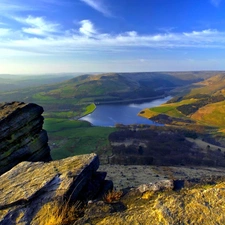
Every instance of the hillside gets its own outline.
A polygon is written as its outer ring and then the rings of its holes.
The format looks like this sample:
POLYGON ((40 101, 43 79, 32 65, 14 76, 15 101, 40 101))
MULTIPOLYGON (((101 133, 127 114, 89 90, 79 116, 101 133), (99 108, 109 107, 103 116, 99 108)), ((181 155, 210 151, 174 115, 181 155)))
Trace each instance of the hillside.
POLYGON ((66 80, 73 78, 75 76, 82 75, 79 73, 62 73, 60 74, 54 74, 36 75, 28 76, 30 75, 24 76, 26 75, 20 75, 0 74, 0 92, 4 91, 10 91, 27 88, 28 87, 37 87, 43 85, 47 85, 65 81, 66 80))
POLYGON ((179 119, 184 120, 186 124, 187 119, 195 123, 204 125, 215 126, 219 127, 220 129, 224 129, 225 125, 225 73, 220 73, 203 81, 193 84, 191 89, 187 93, 182 96, 175 97, 167 103, 158 107, 143 110, 139 115, 149 118, 159 120, 168 116, 173 119, 170 119, 170 123, 177 124, 177 118, 181 118, 179 119))
MULTIPOLYGON (((145 72, 141 73, 111 73, 95 75, 91 75, 89 74, 75 77, 66 81, 60 82, 56 79, 54 85, 52 81, 46 84, 47 79, 38 79, 42 82, 42 86, 32 86, 31 82, 27 82, 27 87, 19 90, 5 91, 0 92, 0 102, 20 101, 37 103, 43 106, 46 112, 45 116, 49 116, 49 113, 56 115, 61 118, 73 117, 78 117, 85 114, 87 106, 92 103, 117 103, 125 101, 143 101, 149 98, 153 98, 170 94, 170 92, 180 87, 190 85, 194 82, 202 81, 206 78, 215 74, 215 72, 145 72), (60 112, 68 112, 63 114, 60 112)), ((3 78, 1 85, 8 86, 3 78)), ((23 85, 25 85, 26 81, 22 79, 23 85)))
MULTIPOLYGON (((147 72, 143 73, 113 73, 93 75, 89 74, 78 76, 68 80, 61 82, 46 84, 41 86, 35 87, 30 83, 29 87, 24 89, 14 90, 8 92, 4 91, 0 92, 0 102, 8 102, 17 100, 27 102, 32 102, 43 106, 44 110, 45 124, 45 128, 48 132, 49 138, 49 143, 52 149, 52 158, 57 159, 86 152, 89 153, 94 150, 102 155, 111 155, 111 149, 109 148, 108 135, 113 132, 116 128, 104 127, 92 127, 89 123, 82 121, 70 121, 81 117, 90 113, 95 109, 96 105, 94 104, 113 103, 144 101, 167 95, 174 94, 177 90, 181 89, 187 92, 188 88, 193 87, 198 87, 192 82, 203 82, 202 87, 204 83, 204 79, 216 74, 216 72, 147 72)), ((166 105, 161 108, 156 108, 154 112, 151 110, 151 115, 147 115, 148 119, 152 114, 158 115, 160 111, 171 116, 176 118, 176 124, 185 124, 189 123, 191 118, 187 116, 178 110, 176 106, 182 106, 182 104, 191 104, 198 100, 192 99, 182 99, 166 105)), ((196 124, 190 124, 195 129, 202 129, 202 127, 196 127, 196 124)), ((43 83, 47 80, 43 76, 43 83)), ((10 76, 6 78, 13 79, 15 78, 10 76)), ((161 123, 166 123, 165 118, 161 123)), ((34 76, 33 81, 38 80, 34 76)))

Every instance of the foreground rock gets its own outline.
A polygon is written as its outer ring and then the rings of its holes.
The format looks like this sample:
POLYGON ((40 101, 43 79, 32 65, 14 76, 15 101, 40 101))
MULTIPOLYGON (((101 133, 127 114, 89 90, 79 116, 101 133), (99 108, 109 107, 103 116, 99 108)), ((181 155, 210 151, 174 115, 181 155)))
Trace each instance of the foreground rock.
POLYGON ((44 118, 40 115, 43 113, 43 108, 35 104, 27 104, 20 102, 14 102, 10 103, 4 103, 0 104, 0 174, 2 174, 10 169, 17 164, 22 161, 51 161, 50 150, 48 144, 48 139, 46 131, 45 132, 42 128, 44 118))
POLYGON ((149 192, 141 193, 136 190, 128 192, 121 200, 119 203, 109 205, 103 202, 96 203, 89 206, 86 210, 85 215, 74 224, 78 225, 82 224, 103 225, 119 224, 118 225, 140 224, 153 225, 151 224, 172 225, 190 225, 188 224, 202 225, 225 224, 225 182, 220 182, 214 185, 207 185, 195 186, 191 188, 185 188, 179 191, 160 191, 152 193, 149 192))
MULTIPOLYGON (((47 163, 41 162, 22 162, 9 171, 0 176, 0 186, 1 190, 0 195, 0 225, 23 224, 29 224, 38 225, 51 224, 49 221, 58 215, 51 215, 56 202, 63 199, 72 202, 83 197, 87 200, 90 199, 97 194, 104 182, 105 174, 102 175, 100 172, 96 172, 99 165, 99 161, 97 155, 91 154, 87 155, 76 156, 57 161, 47 163)), ((59 223, 53 222, 52 224, 57 224, 59 223)))

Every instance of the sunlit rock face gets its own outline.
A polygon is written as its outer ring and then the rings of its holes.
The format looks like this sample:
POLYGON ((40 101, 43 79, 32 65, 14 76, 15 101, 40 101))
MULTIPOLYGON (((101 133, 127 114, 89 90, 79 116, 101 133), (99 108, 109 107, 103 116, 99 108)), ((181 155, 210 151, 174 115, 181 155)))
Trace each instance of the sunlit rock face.
POLYGON ((56 207, 55 203, 62 199, 66 199, 74 202, 84 196, 90 199, 97 194, 100 189, 101 189, 100 184, 104 184, 105 175, 100 172, 96 172, 99 166, 99 160, 97 154, 90 154, 86 155, 83 155, 71 157, 57 161, 45 162, 21 162, 13 168, 0 176, 0 225, 11 225, 15 224, 22 225, 28 224, 37 225, 56 224, 48 222, 53 218, 48 218, 52 209, 56 207))
POLYGON ((119 208, 119 202, 117 205, 117 209, 112 203, 111 205, 98 202, 90 206, 86 211, 83 217, 74 223, 74 225, 87 224, 100 225, 125 224, 123 225, 138 224, 151 225, 155 224, 166 225, 191 225, 189 224, 204 225, 225 224, 225 210, 224 206, 225 202, 225 182, 219 182, 218 184, 210 185, 202 185, 177 191, 147 191, 141 194, 135 193, 135 189, 122 198, 119 208), (122 203, 124 207, 121 207, 122 203))
POLYGON ((43 111, 42 107, 32 103, 27 104, 20 102, 13 102, 9 103, 1 103, 0 106, 0 174, 2 174, 10 169, 22 161, 51 161, 50 150, 48 144, 48 137, 46 131, 42 129, 44 119, 42 115, 43 111))

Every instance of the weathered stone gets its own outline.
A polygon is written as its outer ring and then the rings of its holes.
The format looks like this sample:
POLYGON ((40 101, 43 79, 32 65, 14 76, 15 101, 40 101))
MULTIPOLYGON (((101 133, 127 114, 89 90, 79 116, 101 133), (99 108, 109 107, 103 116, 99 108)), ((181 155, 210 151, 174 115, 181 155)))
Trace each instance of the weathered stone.
POLYGON ((146 192, 147 191, 157 191, 172 190, 174 188, 174 184, 173 180, 160 180, 162 181, 158 181, 154 183, 144 184, 140 185, 137 189, 142 193, 146 192))
POLYGON ((48 139, 47 134, 42 128, 44 118, 40 115, 44 112, 42 107, 32 103, 28 104, 20 102, 13 102, 11 103, 4 103, 0 104, 0 174, 2 174, 10 169, 17 164, 22 161, 51 161, 50 150, 48 144, 48 139))
MULTIPOLYGON (((191 189, 184 189, 180 191, 161 192, 157 192, 150 198, 145 199, 134 197, 130 194, 129 197, 129 204, 122 199, 122 203, 127 206, 127 209, 123 211, 111 212, 109 207, 101 208, 104 206, 99 206, 99 210, 100 214, 94 217, 94 213, 90 214, 90 210, 86 212, 88 215, 84 215, 83 219, 78 220, 75 224, 109 225, 114 224, 122 225, 135 224, 143 224, 150 225, 154 224, 169 225, 174 225, 178 224, 187 225, 191 224, 202 225, 225 224, 225 182, 221 182, 221 183, 214 185, 195 187, 191 189)), ((98 208, 94 210, 98 213, 98 208)), ((93 207, 97 207, 96 203, 93 207)))
POLYGON ((126 210, 126 208, 123 203, 119 202, 113 204, 109 204, 105 203, 102 201, 96 201, 98 202, 94 202, 88 205, 87 209, 85 211, 84 216, 76 221, 73 225, 90 224, 96 224, 92 221, 103 219, 109 215, 113 213, 120 212, 122 212, 126 210))
POLYGON ((83 189, 90 180, 94 180, 96 176, 96 171, 99 166, 99 161, 97 155, 92 154, 86 155, 76 156, 56 161, 46 163, 42 162, 22 162, 7 172, 0 176, 0 225, 8 224, 6 225, 18 224, 23 225, 28 224, 35 225, 46 224, 47 212, 43 209, 44 205, 53 202, 58 199, 70 199, 70 201, 74 201, 78 198, 80 194, 84 195, 83 189))

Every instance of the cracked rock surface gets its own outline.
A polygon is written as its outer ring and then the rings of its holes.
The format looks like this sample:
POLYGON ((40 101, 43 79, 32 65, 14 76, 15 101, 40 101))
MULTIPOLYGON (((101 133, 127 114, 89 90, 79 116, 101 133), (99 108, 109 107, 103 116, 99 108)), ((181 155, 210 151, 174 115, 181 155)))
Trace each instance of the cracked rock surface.
POLYGON ((22 162, 7 172, 0 176, 0 224, 3 225, 20 224, 22 225, 29 224, 37 225, 45 223, 48 213, 42 209, 47 204, 51 203, 58 199, 68 197, 74 202, 82 192, 89 181, 93 179, 99 166, 99 161, 96 154, 86 155, 76 156, 60 160, 45 163, 43 162, 22 162))

